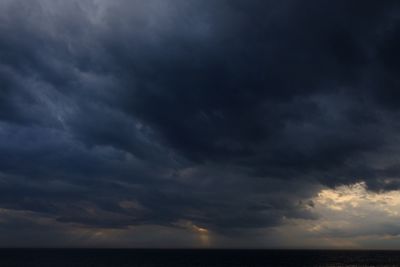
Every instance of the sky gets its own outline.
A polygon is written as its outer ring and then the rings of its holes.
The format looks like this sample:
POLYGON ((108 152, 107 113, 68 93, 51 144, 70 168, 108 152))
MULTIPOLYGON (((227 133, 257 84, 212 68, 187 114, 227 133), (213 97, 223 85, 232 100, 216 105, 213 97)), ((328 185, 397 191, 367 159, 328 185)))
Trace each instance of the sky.
POLYGON ((400 249, 400 50, 400 5, 399 1, 307 0, 112 0, 0 0, 0 247, 249 248, 305 248, 400 249))

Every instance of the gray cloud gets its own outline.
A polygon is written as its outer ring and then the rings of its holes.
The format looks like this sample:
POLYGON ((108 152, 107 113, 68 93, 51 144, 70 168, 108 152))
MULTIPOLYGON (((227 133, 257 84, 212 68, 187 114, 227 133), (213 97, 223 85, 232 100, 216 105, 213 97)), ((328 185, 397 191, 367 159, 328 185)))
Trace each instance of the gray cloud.
POLYGON ((319 1, 274 3, 270 1, 220 1, 216 2, 184 1, 51 1, 44 0, 32 2, 4 0, 0 5, 0 206, 11 210, 36 212, 62 224, 75 224, 91 228, 126 229, 133 225, 157 225, 180 228, 176 223, 183 220, 227 236, 255 229, 280 225, 284 218, 315 219, 319 216, 304 206, 302 200, 311 198, 323 185, 333 186, 363 180, 374 190, 398 188, 397 139, 398 127, 397 82, 398 4, 392 0, 384 3, 369 1, 362 4, 351 1, 319 1))

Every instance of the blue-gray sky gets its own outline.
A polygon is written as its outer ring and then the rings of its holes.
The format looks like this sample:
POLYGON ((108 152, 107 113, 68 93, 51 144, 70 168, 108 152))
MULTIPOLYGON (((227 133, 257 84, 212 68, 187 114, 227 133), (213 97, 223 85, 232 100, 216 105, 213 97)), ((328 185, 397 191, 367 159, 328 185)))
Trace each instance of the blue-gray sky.
POLYGON ((292 247, 395 248, 400 245, 399 137, 400 101, 400 5, 399 1, 243 0, 0 0, 0 246, 93 247, 292 247))

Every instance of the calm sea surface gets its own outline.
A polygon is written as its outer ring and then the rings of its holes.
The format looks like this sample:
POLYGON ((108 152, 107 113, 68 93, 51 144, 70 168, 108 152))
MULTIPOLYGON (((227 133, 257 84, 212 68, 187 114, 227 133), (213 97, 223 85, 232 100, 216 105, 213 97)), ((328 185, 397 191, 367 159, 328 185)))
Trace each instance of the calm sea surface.
POLYGON ((0 267, 85 267, 162 267, 174 266, 179 267, 256 267, 279 266, 330 267, 339 266, 343 267, 372 266, 400 266, 400 252, 392 251, 317 251, 309 250, 305 251, 287 250, 118 250, 96 249, 39 249, 35 250, 15 249, 0 249, 0 267))

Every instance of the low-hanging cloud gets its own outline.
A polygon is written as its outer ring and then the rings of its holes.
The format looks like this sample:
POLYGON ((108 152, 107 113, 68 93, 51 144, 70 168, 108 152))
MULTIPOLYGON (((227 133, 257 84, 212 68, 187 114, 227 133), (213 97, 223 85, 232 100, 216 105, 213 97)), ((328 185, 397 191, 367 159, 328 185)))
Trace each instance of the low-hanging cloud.
POLYGON ((398 188, 398 120, 397 85, 399 30, 399 4, 394 1, 379 2, 333 1, 246 1, 113 1, 90 0, 78 1, 17 1, 3 0, 0 6, 0 209, 39 213, 57 224, 102 229, 128 229, 133 226, 154 225, 182 229, 182 221, 222 236, 240 235, 253 230, 281 225, 287 218, 317 220, 318 214, 304 201, 311 198, 323 187, 364 181, 370 190, 389 190, 398 188))

